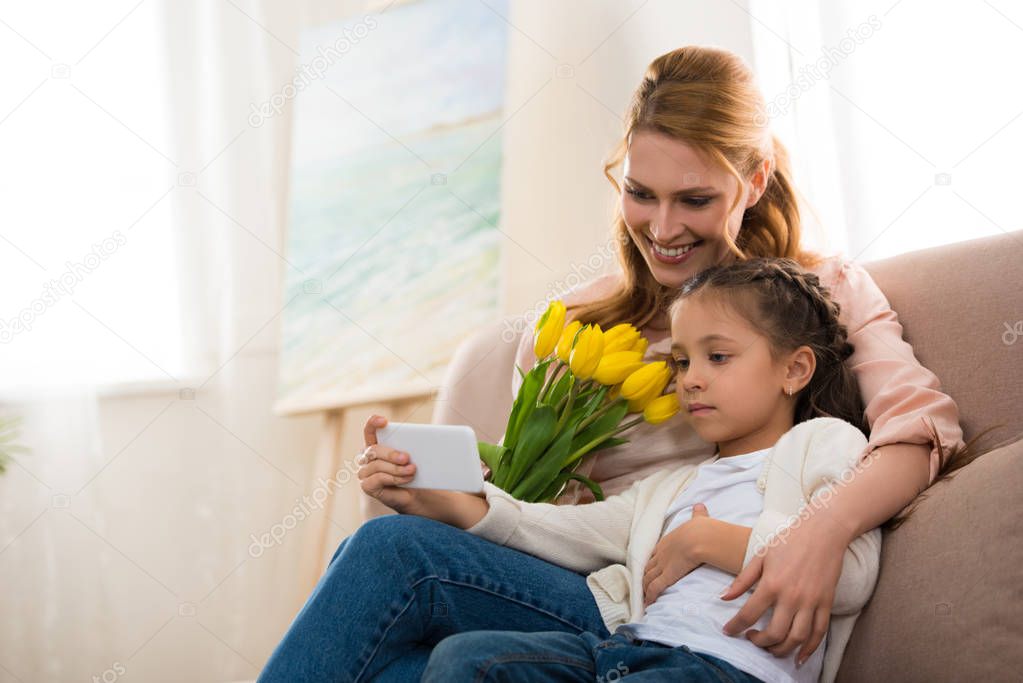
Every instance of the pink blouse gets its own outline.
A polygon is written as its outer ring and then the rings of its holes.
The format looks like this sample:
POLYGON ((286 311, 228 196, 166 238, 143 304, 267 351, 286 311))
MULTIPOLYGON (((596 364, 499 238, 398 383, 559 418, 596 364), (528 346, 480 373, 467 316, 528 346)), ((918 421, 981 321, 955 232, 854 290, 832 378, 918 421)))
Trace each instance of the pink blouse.
MULTIPOLYGON (((856 375, 862 393, 871 432, 861 459, 881 446, 897 443, 927 444, 931 447, 929 482, 933 482, 938 473, 940 452, 930 435, 929 420, 933 421, 945 450, 963 445, 958 409, 954 401, 941 391, 938 378, 918 362, 911 346, 902 337, 902 327, 884 295, 866 270, 856 263, 838 255, 826 258, 813 269, 841 308, 840 319, 849 332, 849 340, 856 350, 846 362, 856 375)), ((681 416, 659 425, 640 424, 625 434, 630 443, 599 451, 588 457, 577 471, 598 482, 607 496, 622 492, 634 482, 659 469, 675 467, 684 462, 698 463, 713 454, 715 446, 702 440, 681 416)), ((668 331, 644 329, 643 333, 649 340, 646 358, 649 362, 655 354, 668 354, 671 341, 668 331)), ((588 503, 594 500, 591 491, 576 482, 571 482, 556 502, 562 504, 588 503)), ((527 371, 535 362, 531 330, 521 337, 516 356, 517 365, 527 371)), ((567 304, 581 300, 576 290, 562 298, 567 304)), ((521 382, 518 372, 513 372, 512 391, 516 395, 521 382)), ((674 378, 668 388, 675 389, 674 378)))

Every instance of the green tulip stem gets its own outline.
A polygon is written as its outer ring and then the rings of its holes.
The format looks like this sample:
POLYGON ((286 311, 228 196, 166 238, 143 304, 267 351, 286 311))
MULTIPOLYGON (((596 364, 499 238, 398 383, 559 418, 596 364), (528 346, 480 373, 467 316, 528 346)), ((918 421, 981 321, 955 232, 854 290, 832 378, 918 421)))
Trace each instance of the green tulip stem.
POLYGON ((622 424, 613 432, 612 436, 620 433, 628 429, 641 423, 645 420, 644 416, 641 414, 633 420, 622 424))
POLYGON ((575 451, 566 459, 563 468, 567 467, 605 440, 629 429, 644 421, 644 417, 641 415, 636 418, 621 425, 610 431, 598 436, 575 451))
POLYGON ((600 435, 579 448, 568 457, 562 467, 563 469, 569 466, 573 463, 609 437, 613 436, 615 432, 611 431, 604 434, 600 435))
POLYGON ((578 390, 578 385, 574 382, 569 391, 567 398, 567 405, 564 409, 559 419, 554 434, 560 434, 566 422, 568 417, 571 413, 578 390))
POLYGON ((547 395, 554 385, 559 372, 565 367, 565 363, 559 359, 558 362, 553 371, 547 378, 544 385, 539 394, 538 400, 538 404, 542 404, 547 395))
MULTIPOLYGON (((578 392, 574 399, 574 400, 578 400, 587 398, 595 393, 595 390, 584 390, 578 392)), ((561 409, 564 407, 569 398, 568 393, 562 397, 555 409, 560 414, 561 409)), ((577 387, 582 385, 582 383, 576 383, 575 386, 577 387)))
POLYGON ((577 427, 577 433, 582 431, 591 424, 608 412, 611 408, 615 406, 619 399, 615 399, 606 403, 592 414, 583 420, 577 427))

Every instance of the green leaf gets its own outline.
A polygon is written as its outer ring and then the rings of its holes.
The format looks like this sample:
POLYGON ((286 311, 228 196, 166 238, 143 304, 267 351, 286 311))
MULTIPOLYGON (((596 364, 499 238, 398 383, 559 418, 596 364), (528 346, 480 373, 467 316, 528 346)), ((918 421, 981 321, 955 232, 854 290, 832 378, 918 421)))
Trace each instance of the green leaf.
POLYGON ((538 330, 544 326, 549 318, 551 311, 550 305, 548 305, 540 319, 536 324, 534 330, 538 330))
POLYGON ((571 450, 572 453, 598 438, 603 434, 610 434, 615 430, 628 411, 628 402, 623 399, 617 399, 618 403, 607 412, 585 428, 574 439, 571 450))
POLYGON ((555 498, 569 478, 571 472, 563 472, 555 477, 554 481, 538 496, 530 499, 530 502, 550 502, 555 498))
POLYGON ((604 495, 601 486, 591 479, 581 474, 573 472, 569 475, 568 479, 578 481, 585 485, 593 494, 596 501, 602 501, 606 499, 604 495))
POLYGON ((545 403, 551 406, 557 406, 560 402, 567 394, 575 380, 574 376, 570 371, 566 371, 559 379, 545 400, 545 403))
POLYGON ((591 416, 601 405, 606 395, 609 388, 605 386, 596 391, 588 401, 580 403, 574 410, 573 417, 578 415, 581 420, 591 416))
POLYGON ((478 449, 480 457, 494 475, 500 467, 500 462, 502 457, 507 450, 504 446, 491 444, 483 441, 478 441, 478 449))
POLYGON ((514 487, 556 436, 557 417, 555 411, 548 406, 540 406, 531 412, 523 426, 520 440, 514 450, 511 460, 511 465, 506 476, 499 485, 506 490, 510 490, 514 487))
POLYGON ((563 462, 570 453, 570 448, 578 421, 569 421, 547 450, 543 454, 522 477, 520 481, 511 488, 512 495, 521 500, 529 500, 527 496, 534 497, 547 488, 553 480, 561 471, 563 462))
POLYGON ((546 370, 551 361, 549 359, 540 362, 528 373, 523 377, 523 381, 513 405, 505 435, 504 446, 509 449, 514 450, 518 442, 519 435, 523 424, 535 407, 537 398, 546 377, 546 370))
POLYGON ((629 439, 614 437, 612 437, 607 439, 588 451, 590 453, 612 447, 624 444, 629 442, 629 439))
POLYGON ((20 417, 4 417, 0 416, 0 474, 6 471, 8 460, 16 453, 31 453, 29 448, 14 443, 19 434, 19 430, 22 420, 20 417))

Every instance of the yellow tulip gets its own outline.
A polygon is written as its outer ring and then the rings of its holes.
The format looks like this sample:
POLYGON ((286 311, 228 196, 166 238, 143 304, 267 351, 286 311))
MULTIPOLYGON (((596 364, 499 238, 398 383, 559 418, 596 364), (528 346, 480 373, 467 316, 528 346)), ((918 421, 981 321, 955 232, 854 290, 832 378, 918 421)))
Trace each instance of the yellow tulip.
POLYGON ((633 325, 626 323, 616 325, 605 333, 605 353, 615 353, 621 351, 630 351, 641 334, 633 325))
POLYGON ((590 379, 598 366, 603 353, 604 343, 603 333, 599 325, 587 325, 582 327, 575 345, 570 354, 569 366, 571 370, 578 380, 584 381, 590 379))
POLYGON ((544 359, 553 352, 562 334, 566 313, 566 306, 559 300, 554 300, 550 304, 536 325, 534 333, 534 351, 537 359, 544 359))
POLYGON ((579 320, 574 320, 567 325, 562 333, 557 345, 556 350, 557 357, 563 362, 567 364, 569 360, 573 342, 576 334, 583 325, 579 320))
POLYGON ((676 392, 664 395, 660 396, 648 403, 643 411, 643 416, 646 422, 654 425, 659 424, 669 419, 677 414, 681 410, 676 392))
POLYGON ((656 386, 656 394, 660 394, 670 378, 670 372, 665 361, 656 361, 645 365, 631 374, 623 383, 621 395, 627 399, 632 400, 652 393, 651 388, 656 386))
POLYGON ((648 345, 648 340, 642 336, 637 339, 635 343, 631 349, 631 351, 640 353, 641 355, 645 353, 647 349, 648 345))
POLYGON ((608 353, 606 344, 605 351, 592 377, 598 382, 609 386, 621 383, 630 375, 643 366, 641 354, 628 351, 623 351, 608 353))
POLYGON ((642 413, 650 403, 657 399, 661 394, 656 385, 651 385, 648 390, 640 394, 636 397, 628 401, 628 413, 642 413))

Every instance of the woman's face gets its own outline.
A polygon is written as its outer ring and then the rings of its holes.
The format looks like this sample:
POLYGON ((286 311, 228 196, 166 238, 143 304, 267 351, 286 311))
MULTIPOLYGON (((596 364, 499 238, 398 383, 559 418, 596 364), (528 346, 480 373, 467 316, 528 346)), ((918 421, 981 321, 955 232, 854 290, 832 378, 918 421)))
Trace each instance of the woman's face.
POLYGON ((724 239, 726 229, 734 240, 738 234, 744 210, 756 203, 766 185, 768 161, 764 162, 751 179, 740 186, 735 179, 686 143, 657 132, 638 131, 632 135, 624 161, 622 205, 624 220, 632 239, 642 254, 655 279, 665 287, 678 288, 686 279, 710 266, 735 260, 724 239), (738 191, 741 198, 733 212, 727 212, 738 191))

